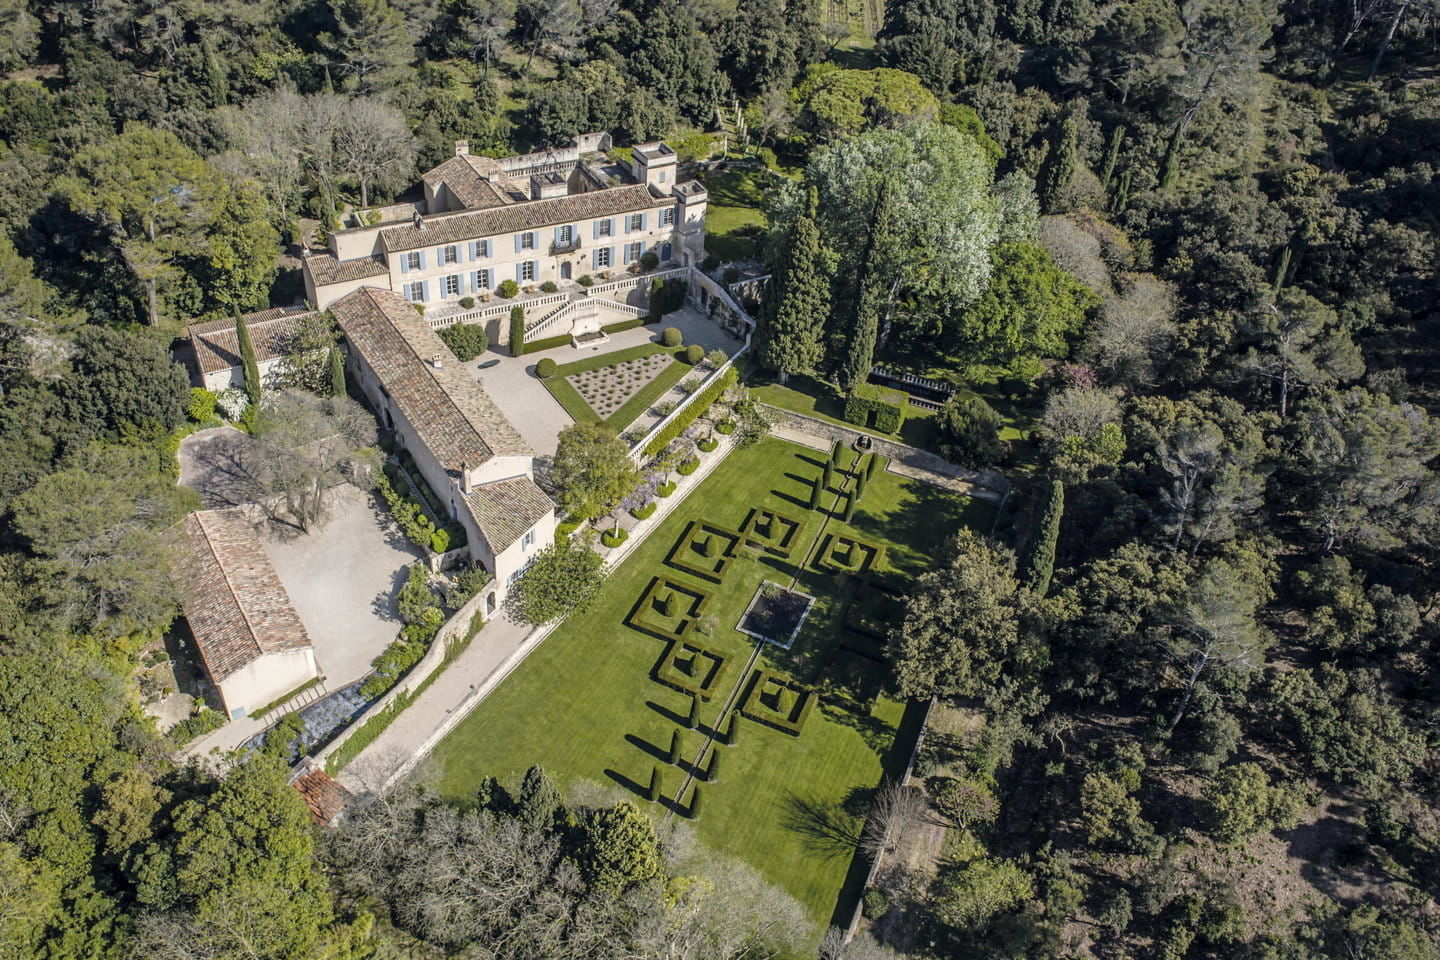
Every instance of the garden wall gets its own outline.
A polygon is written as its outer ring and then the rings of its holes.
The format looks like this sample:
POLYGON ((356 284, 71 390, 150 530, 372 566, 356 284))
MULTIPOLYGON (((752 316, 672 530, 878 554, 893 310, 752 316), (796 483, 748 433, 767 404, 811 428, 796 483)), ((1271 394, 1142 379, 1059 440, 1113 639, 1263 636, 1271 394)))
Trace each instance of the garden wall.
POLYGON ((494 593, 497 584, 492 580, 484 589, 455 612, 439 629, 422 659, 389 690, 380 697, 373 701, 327 744, 312 756, 313 763, 323 766, 328 758, 332 754, 371 719, 379 716, 397 700, 412 693, 443 665, 449 646, 467 634, 474 614, 484 610, 487 598, 494 593))

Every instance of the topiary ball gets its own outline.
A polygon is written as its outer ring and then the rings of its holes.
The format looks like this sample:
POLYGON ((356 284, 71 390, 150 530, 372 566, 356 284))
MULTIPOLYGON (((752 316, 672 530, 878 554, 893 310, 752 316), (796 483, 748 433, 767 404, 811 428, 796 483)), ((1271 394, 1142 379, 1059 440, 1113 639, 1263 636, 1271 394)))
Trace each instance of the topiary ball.
POLYGON ((554 359, 546 357, 538 361, 536 365, 536 372, 537 376, 543 379, 547 379, 553 377, 556 373, 558 365, 554 359))
POLYGON ((685 349, 684 359, 687 364, 694 365, 700 363, 704 356, 704 350, 702 346, 698 344, 690 344, 685 349))

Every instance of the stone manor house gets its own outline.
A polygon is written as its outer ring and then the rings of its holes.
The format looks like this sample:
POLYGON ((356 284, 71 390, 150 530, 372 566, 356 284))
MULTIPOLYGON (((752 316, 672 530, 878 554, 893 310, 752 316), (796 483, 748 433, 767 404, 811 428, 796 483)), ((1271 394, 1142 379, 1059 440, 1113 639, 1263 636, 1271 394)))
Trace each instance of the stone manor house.
POLYGON ((465 141, 457 142, 454 156, 423 175, 424 200, 360 213, 357 225, 332 233, 326 252, 308 255, 304 267, 307 299, 320 310, 364 285, 384 287, 425 308, 429 318, 456 313, 462 297, 485 303, 507 279, 527 293, 548 282, 567 288, 584 275, 600 281, 635 270, 648 252, 661 264, 696 265, 702 260, 707 193, 697 181, 678 182, 676 153, 662 142, 633 146, 629 165, 611 159, 609 134, 588 134, 564 149, 501 159, 472 156, 465 141))
MULTIPOLYGON (((554 540, 555 505, 534 480, 534 451, 434 330, 458 321, 492 322, 492 343, 514 304, 527 311, 527 331, 543 326, 547 337, 598 332, 603 312, 643 313, 636 305, 608 299, 617 287, 639 297, 649 288, 639 263, 650 252, 662 266, 695 267, 703 257, 707 191, 695 181, 677 182, 677 155, 662 142, 634 146, 628 164, 611 158, 609 134, 589 134, 565 149, 501 159, 471 156, 463 140, 452 157, 423 175, 423 200, 358 213, 349 227, 330 234, 326 251, 307 254, 303 266, 308 305, 265 310, 245 316, 263 381, 270 382, 302 323, 328 310, 342 334, 348 374, 384 426, 411 455, 423 479, 466 531, 470 556, 494 575, 484 606, 492 614, 532 558, 554 540), (609 292, 594 297, 576 281, 588 275, 609 292), (507 300, 495 292, 504 280, 514 280, 520 294, 507 300)), ((183 525, 187 549, 176 575, 183 583, 185 613, 207 671, 233 716, 251 711, 317 673, 311 643, 242 509, 196 513, 183 525)), ((244 386, 233 318, 192 324, 179 351, 195 385, 215 390, 244 386)))

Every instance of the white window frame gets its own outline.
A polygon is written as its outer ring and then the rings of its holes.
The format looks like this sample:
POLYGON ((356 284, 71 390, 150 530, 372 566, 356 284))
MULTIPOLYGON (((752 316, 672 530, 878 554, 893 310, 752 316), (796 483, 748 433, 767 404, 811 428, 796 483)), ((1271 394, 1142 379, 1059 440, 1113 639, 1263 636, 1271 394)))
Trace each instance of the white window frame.
POLYGON ((630 232, 637 232, 644 230, 644 213, 633 213, 629 215, 630 232))
POLYGON ((424 281, 413 281, 405 285, 405 295, 407 300, 413 303, 424 302, 424 281))
POLYGON ((476 245, 475 249, 477 250, 476 259, 488 258, 490 255, 489 239, 475 241, 476 245))
POLYGON ((491 268, 483 268, 475 271, 474 281, 477 290, 493 290, 493 274, 491 268))
POLYGON ((408 271, 418 271, 422 269, 422 259, 420 251, 410 251, 405 254, 406 260, 406 266, 408 271))
POLYGON ((521 234, 521 250, 532 250, 536 249, 536 236, 534 232, 526 232, 521 234))
POLYGON ((520 263, 520 272, 521 282, 535 282, 537 273, 536 262, 531 260, 527 260, 520 263))
POLYGON ((535 545, 537 537, 535 532, 532 528, 522 536, 521 542, 522 552, 527 552, 535 545))
POLYGON ((674 208, 664 208, 660 214, 660 224, 662 227, 667 226, 674 226, 675 214, 674 208))
POLYGON ((613 222, 609 217, 598 221, 598 236, 602 238, 612 236, 613 230, 613 222))
POLYGON ((456 264, 460 261, 458 245, 446 245, 441 250, 441 261, 442 265, 456 264))
POLYGON ((600 247, 595 251, 594 258, 594 265, 596 269, 611 268, 612 251, 610 247, 600 247))
POLYGON ((463 288, 461 275, 448 275, 442 278, 442 296, 447 297, 459 297, 463 288))

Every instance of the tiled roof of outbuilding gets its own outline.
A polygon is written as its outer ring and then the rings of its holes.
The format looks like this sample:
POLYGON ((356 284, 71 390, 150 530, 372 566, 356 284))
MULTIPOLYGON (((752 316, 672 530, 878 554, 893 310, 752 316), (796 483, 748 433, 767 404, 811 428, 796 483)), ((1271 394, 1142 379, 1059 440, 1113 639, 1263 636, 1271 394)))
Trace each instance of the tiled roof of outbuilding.
POLYGON ((380 257, 370 256, 341 261, 335 258, 332 254, 315 252, 308 255, 304 260, 316 285, 321 286, 388 275, 388 267, 380 257))
POLYGON ((181 591, 184 611, 206 669, 216 684, 265 655, 309 648, 313 645, 258 536, 241 508, 192 512, 182 523, 185 544, 173 575, 181 591))
POLYGON ((550 225, 556 225, 650 209, 665 203, 667 198, 643 184, 633 184, 566 196, 475 210, 436 215, 423 220, 424 228, 410 224, 381 229, 381 240, 386 250, 392 253, 431 246, 524 231, 550 225))
POLYGON ((368 287, 352 292, 329 307, 353 350, 358 351, 412 428, 444 469, 458 472, 462 465, 473 468, 495 456, 534 456, 534 452, 471 374, 466 371, 413 305, 392 291, 368 287), (441 366, 433 365, 438 356, 441 366))
POLYGON ((554 502, 528 475, 477 485, 466 499, 472 514, 491 549, 497 555, 509 547, 555 507, 554 502))
MULTIPOLYGON (((257 361, 261 363, 281 357, 286 353, 290 338, 296 333, 302 320, 314 315, 314 311, 302 306, 270 309, 243 315, 255 350, 257 361)), ((206 374, 242 366, 233 317, 189 325, 187 331, 200 371, 206 374)))

